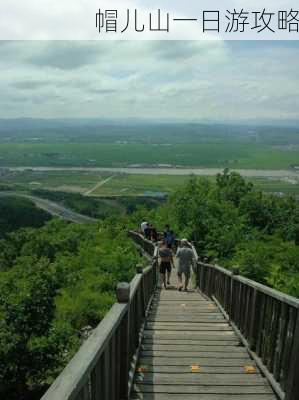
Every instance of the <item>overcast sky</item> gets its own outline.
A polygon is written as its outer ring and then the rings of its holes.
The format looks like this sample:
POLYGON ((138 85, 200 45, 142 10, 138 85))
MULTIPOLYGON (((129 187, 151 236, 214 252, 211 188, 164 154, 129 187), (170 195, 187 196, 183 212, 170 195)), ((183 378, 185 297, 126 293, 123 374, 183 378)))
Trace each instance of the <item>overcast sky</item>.
POLYGON ((0 42, 0 118, 38 117, 37 118, 75 117, 159 119, 174 120, 224 120, 299 119, 299 42, 255 42, 175 41, 63 42, 33 42, 0 42))

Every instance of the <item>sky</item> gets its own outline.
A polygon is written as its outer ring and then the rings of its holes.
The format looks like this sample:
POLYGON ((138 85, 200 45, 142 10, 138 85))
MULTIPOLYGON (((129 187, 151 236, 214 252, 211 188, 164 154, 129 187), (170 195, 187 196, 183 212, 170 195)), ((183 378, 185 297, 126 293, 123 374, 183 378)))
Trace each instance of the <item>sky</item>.
POLYGON ((299 42, 264 41, 94 41, 0 41, 0 118, 75 118, 136 119, 178 121, 229 121, 294 120, 299 119, 299 42))

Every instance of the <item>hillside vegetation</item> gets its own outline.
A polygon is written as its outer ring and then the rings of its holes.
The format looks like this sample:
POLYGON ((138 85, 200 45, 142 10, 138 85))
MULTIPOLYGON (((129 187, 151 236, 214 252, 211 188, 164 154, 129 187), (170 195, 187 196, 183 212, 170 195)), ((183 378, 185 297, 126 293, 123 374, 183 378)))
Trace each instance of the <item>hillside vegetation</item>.
POLYGON ((103 223, 99 226, 94 226, 69 224, 63 221, 54 220, 39 229, 29 228, 19 230, 8 235, 5 240, 0 240, 0 394, 6 399, 39 398, 40 391, 56 376, 78 348, 82 340, 80 333, 85 326, 95 327, 116 300, 114 295, 116 284, 120 281, 130 281, 135 272, 135 266, 140 261, 138 253, 120 226, 103 223))
POLYGON ((238 173, 231 173, 227 170, 222 174, 218 175, 215 183, 203 178, 191 178, 188 184, 171 196, 166 204, 157 210, 149 213, 147 218, 153 220, 159 226, 164 226, 166 220, 170 224, 178 235, 195 241, 200 257, 230 268, 238 265, 241 274, 294 296, 299 297, 299 202, 293 197, 289 196, 279 197, 254 190, 253 184, 246 182, 238 173))
POLYGON ((4 237, 8 233, 16 230, 22 227, 40 227, 47 221, 52 217, 46 212, 37 208, 34 203, 27 199, 10 196, 1 198, 0 199, 0 239, 4 237))
MULTIPOLYGON (((37 399, 82 343, 82 329, 87 326, 94 327, 100 322, 115 300, 114 292, 118 281, 130 281, 135 272, 135 265, 140 262, 140 256, 125 232, 128 227, 136 229, 145 218, 154 223, 160 231, 168 222, 179 237, 185 237, 194 241, 201 259, 207 259, 229 268, 238 265, 241 274, 289 294, 299 297, 299 204, 295 198, 267 195, 255 190, 252 184, 247 182, 238 174, 227 170, 214 181, 192 177, 188 183, 171 195, 165 203, 156 208, 142 207, 134 203, 132 209, 127 209, 128 203, 122 203, 128 213, 105 213, 97 225, 78 225, 54 219, 47 222, 43 214, 39 215, 32 205, 23 200, 12 200, 0 208, 0 220, 5 222, 6 229, 0 244, 0 394, 4 399, 37 399), (28 225, 28 214, 38 227, 21 227, 28 225), (12 215, 14 223, 7 222, 12 215)), ((84 207, 84 196, 64 198, 66 202, 75 201, 76 207, 84 207)), ((88 203, 87 207, 91 210, 97 203, 88 203)))

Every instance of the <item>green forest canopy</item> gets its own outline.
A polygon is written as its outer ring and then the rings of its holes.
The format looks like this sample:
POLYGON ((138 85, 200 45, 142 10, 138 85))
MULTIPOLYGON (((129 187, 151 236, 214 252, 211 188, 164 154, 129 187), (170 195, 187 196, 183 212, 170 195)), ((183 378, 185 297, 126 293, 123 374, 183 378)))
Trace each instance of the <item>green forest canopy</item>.
POLYGON ((299 202, 294 197, 288 196, 280 197, 256 191, 251 183, 247 183, 239 174, 225 170, 223 174, 219 174, 215 184, 203 178, 191 178, 188 184, 173 195, 166 204, 148 214, 148 219, 152 219, 159 226, 163 226, 166 220, 179 236, 183 236, 195 241, 199 256, 229 268, 237 265, 240 269, 240 274, 299 298, 299 202))
POLYGON ((120 281, 130 281, 135 273, 135 267, 140 261, 140 257, 132 242, 128 238, 125 232, 119 226, 103 223, 96 225, 76 225, 53 219, 43 227, 20 229, 7 235, 0 243, 0 383, 0 392, 7 399, 19 399, 30 390, 39 389, 52 380, 69 360, 81 343, 80 332, 86 326, 94 327, 98 324, 115 301, 115 286, 120 281))

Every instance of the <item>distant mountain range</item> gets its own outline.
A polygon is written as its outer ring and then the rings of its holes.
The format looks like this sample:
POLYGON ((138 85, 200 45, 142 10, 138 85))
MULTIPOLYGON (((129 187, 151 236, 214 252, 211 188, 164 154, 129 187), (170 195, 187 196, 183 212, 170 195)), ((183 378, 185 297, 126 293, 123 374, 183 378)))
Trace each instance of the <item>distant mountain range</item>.
POLYGON ((274 144, 299 144, 299 121, 249 121, 242 123, 214 122, 210 121, 198 122, 179 122, 130 120, 88 119, 41 119, 22 118, 18 119, 0 119, 0 142, 64 142, 68 143, 77 142, 110 142, 123 141, 145 143, 187 143, 206 142, 210 140, 229 139, 252 140, 250 142, 274 144))
POLYGON ((153 126, 166 125, 173 126, 171 125, 188 126, 218 126, 225 127, 236 126, 243 127, 252 126, 257 127, 262 126, 283 127, 281 126, 290 127, 295 127, 299 129, 299 119, 285 120, 245 120, 241 122, 239 121, 213 121, 208 119, 200 121, 173 121, 159 120, 125 119, 120 120, 89 118, 41 119, 35 118, 22 118, 10 119, 0 118, 0 129, 14 129, 18 128, 25 129, 54 128, 73 127, 73 126, 80 127, 90 126, 91 127, 114 126, 133 126, 148 125, 153 126))

